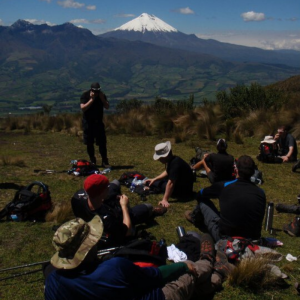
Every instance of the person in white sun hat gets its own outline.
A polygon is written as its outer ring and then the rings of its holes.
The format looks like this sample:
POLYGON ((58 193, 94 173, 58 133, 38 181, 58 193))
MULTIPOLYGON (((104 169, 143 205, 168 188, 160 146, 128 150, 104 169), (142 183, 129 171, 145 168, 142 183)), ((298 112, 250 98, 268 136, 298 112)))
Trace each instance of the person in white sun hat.
POLYGON ((193 173, 189 165, 181 158, 177 156, 173 155, 170 141, 165 141, 167 142, 160 143, 155 146, 155 151, 152 159, 160 161, 160 162, 165 165, 165 170, 159 175, 152 179, 148 179, 146 182, 151 186, 158 188, 164 193, 163 199, 158 203, 165 207, 169 207, 169 198, 172 197, 183 199, 191 198, 193 195, 193 173))

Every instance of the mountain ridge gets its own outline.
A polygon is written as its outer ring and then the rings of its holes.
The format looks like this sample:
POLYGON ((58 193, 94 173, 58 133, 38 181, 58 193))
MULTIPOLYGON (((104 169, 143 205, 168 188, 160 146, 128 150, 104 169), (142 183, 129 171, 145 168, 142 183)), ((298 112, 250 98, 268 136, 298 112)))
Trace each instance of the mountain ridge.
MULTIPOLYGON (((139 20, 140 16, 113 30, 100 35, 102 37, 112 37, 120 39, 126 39, 131 41, 135 41, 139 40, 145 42, 154 44, 159 46, 168 47, 174 49, 179 49, 204 54, 210 54, 225 60, 240 62, 278 63, 293 66, 300 67, 300 51, 280 51, 266 50, 255 47, 251 47, 220 42, 216 40, 210 39, 207 40, 198 38, 195 34, 186 34, 175 29, 177 31, 160 31, 146 30, 142 32, 137 30, 131 30, 126 24, 133 22, 133 24, 137 24, 139 20)), ((161 21, 170 26, 170 25, 159 19, 161 21)), ((145 13, 141 15, 149 15, 145 13)))

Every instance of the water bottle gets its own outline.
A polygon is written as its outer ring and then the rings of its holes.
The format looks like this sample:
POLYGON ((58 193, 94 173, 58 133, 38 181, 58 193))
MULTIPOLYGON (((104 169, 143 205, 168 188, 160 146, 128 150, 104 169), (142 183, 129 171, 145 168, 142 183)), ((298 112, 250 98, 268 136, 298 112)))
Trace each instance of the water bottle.
POLYGON ((184 227, 180 226, 179 225, 176 229, 178 237, 180 238, 183 237, 186 233, 184 227))
POLYGON ((12 214, 10 217, 12 221, 20 221, 19 216, 16 214, 12 214))
POLYGON ((133 193, 135 189, 137 180, 137 176, 136 178, 135 176, 132 182, 130 187, 130 191, 133 193))
POLYGON ((273 218, 274 208, 274 204, 273 202, 269 202, 268 205, 266 212, 265 225, 265 230, 270 232, 272 230, 273 224, 273 218))
POLYGON ((107 168, 103 170, 102 173, 102 174, 106 174, 110 172, 111 172, 111 168, 107 168))

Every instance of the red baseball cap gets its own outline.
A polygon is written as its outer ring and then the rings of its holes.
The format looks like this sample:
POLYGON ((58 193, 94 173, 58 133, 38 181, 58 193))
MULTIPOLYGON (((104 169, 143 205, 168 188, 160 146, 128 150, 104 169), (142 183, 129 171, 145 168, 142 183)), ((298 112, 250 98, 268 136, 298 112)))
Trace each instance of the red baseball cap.
POLYGON ((88 176, 84 182, 84 188, 86 192, 90 198, 94 198, 100 194, 107 188, 109 184, 109 180, 104 175, 98 174, 94 174, 89 176, 88 176))

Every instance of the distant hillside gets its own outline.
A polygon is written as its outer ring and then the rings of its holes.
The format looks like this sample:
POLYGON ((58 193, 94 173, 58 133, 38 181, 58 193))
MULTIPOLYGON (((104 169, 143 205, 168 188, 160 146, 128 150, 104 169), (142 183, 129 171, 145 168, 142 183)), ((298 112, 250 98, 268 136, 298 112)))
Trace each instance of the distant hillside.
POLYGON ((133 41, 141 41, 157 45, 174 49, 181 49, 197 53, 213 55, 224 60, 238 62, 250 62, 274 64, 283 64, 300 68, 300 51, 288 50, 277 51, 265 50, 255 47, 250 47, 221 42, 211 39, 201 39, 193 34, 184 34, 161 20, 155 16, 144 13, 138 17, 109 32, 99 35, 102 37, 111 37, 133 41))
MULTIPOLYGON (((296 93, 300 93, 300 75, 296 75, 298 76, 293 76, 285 80, 277 82, 269 86, 275 88, 287 92, 296 93)), ((300 99, 299 100, 300 102, 300 99)))
POLYGON ((214 101, 216 91, 223 90, 234 86, 238 83, 249 84, 255 81, 264 86, 290 77, 300 73, 297 68, 280 65, 276 65, 257 63, 237 63, 229 62, 207 54, 200 54, 178 49, 172 49, 138 41, 134 42, 112 38, 103 38, 95 36, 89 31, 75 26, 69 23, 55 26, 41 25, 34 25, 20 19, 10 27, 0 26, 0 114, 14 113, 27 111, 45 105, 53 105, 53 112, 74 112, 79 111, 79 99, 82 92, 89 88, 91 82, 100 81, 103 89, 107 95, 113 108, 119 100, 136 98, 145 101, 153 101, 156 96, 172 99, 186 99, 193 92, 196 103, 206 98, 214 101))

